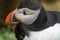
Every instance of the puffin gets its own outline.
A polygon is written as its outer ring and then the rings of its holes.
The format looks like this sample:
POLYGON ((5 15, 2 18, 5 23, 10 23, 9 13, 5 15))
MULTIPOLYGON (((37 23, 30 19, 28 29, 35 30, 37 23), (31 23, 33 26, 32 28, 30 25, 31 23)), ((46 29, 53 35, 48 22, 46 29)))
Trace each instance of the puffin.
MULTIPOLYGON (((19 5, 17 8, 17 9, 12 15, 12 17, 10 17, 12 22, 17 22, 15 29, 15 36, 17 40, 60 40, 60 12, 52 11, 45 11, 44 7, 42 6, 38 0, 23 0, 19 5)), ((8 16, 7 15, 7 17, 8 17, 8 16)), ((7 20, 7 19, 6 18, 6 20, 7 20)))

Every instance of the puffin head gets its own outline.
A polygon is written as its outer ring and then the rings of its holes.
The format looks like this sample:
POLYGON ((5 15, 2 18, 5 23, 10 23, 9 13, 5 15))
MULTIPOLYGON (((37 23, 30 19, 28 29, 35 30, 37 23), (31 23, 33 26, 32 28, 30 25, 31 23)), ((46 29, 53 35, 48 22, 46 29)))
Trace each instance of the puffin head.
POLYGON ((13 13, 11 18, 13 19, 10 19, 14 22, 19 22, 26 24, 28 24, 28 25, 33 23, 38 17, 40 13, 42 5, 41 7, 41 4, 36 0, 25 0, 21 2, 17 8, 17 10, 13 13), (18 20, 19 21, 17 21, 17 20, 18 20))

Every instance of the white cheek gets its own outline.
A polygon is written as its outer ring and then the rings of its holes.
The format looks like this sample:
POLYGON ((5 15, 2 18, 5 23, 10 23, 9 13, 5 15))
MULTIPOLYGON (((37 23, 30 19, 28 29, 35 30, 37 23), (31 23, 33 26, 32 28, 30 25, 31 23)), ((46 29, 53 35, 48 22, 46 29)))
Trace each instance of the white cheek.
POLYGON ((38 14, 28 15, 26 15, 15 13, 15 17, 19 19, 24 23, 29 24, 33 23, 37 18, 38 16, 38 14))
POLYGON ((23 14, 23 9, 20 9, 15 12, 15 13, 19 14, 23 14))
POLYGON ((40 9, 36 10, 32 10, 25 8, 17 10, 16 14, 15 12, 15 17, 23 22, 23 23, 28 24, 32 24, 37 18, 40 12, 40 9), (25 15, 24 16, 23 11, 24 9, 27 15, 25 15))

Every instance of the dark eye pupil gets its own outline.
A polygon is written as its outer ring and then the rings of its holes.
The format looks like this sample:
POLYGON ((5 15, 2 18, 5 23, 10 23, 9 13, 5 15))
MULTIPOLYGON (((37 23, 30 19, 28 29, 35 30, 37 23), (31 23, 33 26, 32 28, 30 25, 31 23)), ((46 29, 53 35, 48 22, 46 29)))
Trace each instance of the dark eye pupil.
POLYGON ((27 15, 25 11, 22 13, 25 15, 27 15))

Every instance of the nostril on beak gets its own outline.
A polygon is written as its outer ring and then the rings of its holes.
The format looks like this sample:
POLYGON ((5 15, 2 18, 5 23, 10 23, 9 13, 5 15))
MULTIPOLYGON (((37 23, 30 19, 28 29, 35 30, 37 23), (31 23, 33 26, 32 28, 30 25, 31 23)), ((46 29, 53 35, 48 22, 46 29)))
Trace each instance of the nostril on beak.
POLYGON ((27 15, 25 11, 25 9, 23 13, 25 15, 27 15))

